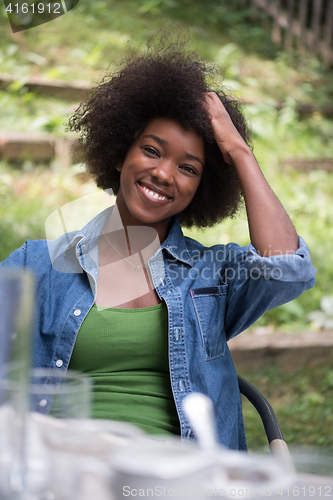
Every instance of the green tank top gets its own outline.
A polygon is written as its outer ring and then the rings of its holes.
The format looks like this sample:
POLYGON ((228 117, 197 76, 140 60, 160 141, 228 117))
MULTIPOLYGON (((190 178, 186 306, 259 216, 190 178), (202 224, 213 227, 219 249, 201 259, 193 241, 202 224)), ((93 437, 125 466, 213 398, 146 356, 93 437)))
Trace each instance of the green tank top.
POLYGON ((173 433, 180 434, 179 422, 170 384, 168 357, 168 318, 166 305, 163 303, 153 307, 134 309, 105 308, 94 304, 80 328, 74 348, 69 368, 89 374, 93 381, 92 418, 109 419, 127 422, 137 425, 149 434, 173 433))

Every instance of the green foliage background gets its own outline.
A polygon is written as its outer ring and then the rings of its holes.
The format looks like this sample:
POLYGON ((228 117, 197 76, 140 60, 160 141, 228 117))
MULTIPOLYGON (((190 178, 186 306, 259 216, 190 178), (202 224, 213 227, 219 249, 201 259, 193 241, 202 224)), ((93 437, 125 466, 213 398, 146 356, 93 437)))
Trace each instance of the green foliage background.
MULTIPOLYGON (((333 158, 333 122, 317 112, 301 118, 297 111, 297 102, 314 103, 331 103, 333 98, 332 72, 325 72, 319 59, 307 54, 286 53, 272 44, 268 33, 262 29, 260 16, 255 18, 249 9, 240 8, 239 3, 223 0, 80 0, 79 4, 67 14, 49 23, 15 34, 11 33, 4 9, 0 10, 0 73, 9 73, 21 77, 8 90, 0 90, 0 130, 47 132, 61 136, 65 134, 65 125, 75 103, 42 97, 27 91, 23 85, 26 78, 32 76, 73 80, 97 81, 122 58, 129 42, 144 48, 147 38, 166 26, 190 29, 189 45, 217 67, 228 90, 238 98, 256 99, 256 103, 243 107, 253 130, 254 152, 266 177, 289 214, 297 229, 309 245, 314 264, 318 271, 316 286, 291 303, 266 313, 255 326, 272 325, 288 332, 309 328, 305 314, 319 307, 322 296, 332 295, 333 265, 332 253, 333 233, 333 172, 315 170, 309 173, 298 172, 285 164, 289 158, 333 158), (276 110, 276 102, 282 103, 282 109, 276 110)), ((45 238, 44 221, 52 211, 70 201, 95 191, 94 185, 90 181, 82 182, 82 168, 76 165, 64 173, 54 161, 51 165, 37 165, 27 159, 14 166, 0 160, 0 261, 28 238, 45 238)), ((328 367, 314 367, 289 376, 276 369, 276 373, 263 368, 248 376, 267 393, 267 380, 271 394, 288 428, 286 437, 293 442, 332 445, 333 425, 330 409, 333 397, 332 370, 328 367), (324 435, 311 427, 315 418, 324 419, 327 430, 324 435), (279 388, 292 383, 292 376, 299 381, 288 394, 280 393, 279 388), (293 420, 295 414, 301 415, 295 426, 293 420), (302 436, 305 427, 308 434, 302 436), (311 411, 320 407, 320 412, 311 411)), ((244 208, 236 218, 207 231, 185 231, 206 244, 236 242, 246 246, 249 238, 244 208)), ((262 442, 260 426, 252 428, 253 410, 246 410, 245 420, 250 423, 250 447, 260 446, 262 442)))
MULTIPOLYGON (((0 71, 18 75, 20 79, 10 86, 10 91, 0 91, 0 130, 42 131, 64 136, 66 119, 71 115, 72 104, 59 100, 42 97, 26 91, 22 84, 28 76, 39 76, 69 80, 97 81, 105 72, 121 59, 129 43, 144 47, 148 37, 166 26, 190 29, 191 34, 189 45, 217 67, 224 80, 225 86, 237 97, 256 99, 257 103, 245 107, 245 112, 252 127, 254 151, 266 177, 290 215, 298 231, 308 243, 318 272, 316 287, 292 303, 265 314, 258 324, 264 325, 272 323, 287 330, 306 327, 305 315, 318 307, 321 296, 332 294, 333 265, 330 256, 333 234, 332 173, 324 171, 298 172, 283 165, 287 158, 333 158, 333 123, 318 112, 301 119, 297 111, 297 102, 332 103, 333 89, 331 73, 325 73, 319 60, 308 55, 300 57, 293 53, 286 53, 273 46, 268 33, 261 28, 260 18, 254 18, 249 9, 240 8, 238 2, 175 0, 98 0, 93 2, 81 0, 77 6, 67 14, 49 23, 15 34, 11 33, 4 9, 1 13, 0 26, 3 37, 0 50, 0 71), (282 109, 276 110, 275 102, 282 102, 282 109)), ((3 198, 0 227, 4 236, 0 243, 0 259, 4 258, 27 237, 44 237, 43 225, 46 215, 57 207, 58 197, 31 196, 30 179, 37 179, 35 166, 27 160, 18 172, 1 163, 0 188, 3 198), (16 194, 18 181, 21 185, 19 199, 16 194), (24 178, 28 188, 23 190, 24 178)), ((192 231, 187 233, 206 243, 235 241, 245 245, 249 240, 244 210, 237 218, 206 232, 192 231)), ((74 174, 67 194, 70 200, 82 191, 82 186, 76 186, 74 174)), ((44 182, 62 183, 61 178, 70 176, 70 171, 60 175, 53 170, 52 180, 44 182)))

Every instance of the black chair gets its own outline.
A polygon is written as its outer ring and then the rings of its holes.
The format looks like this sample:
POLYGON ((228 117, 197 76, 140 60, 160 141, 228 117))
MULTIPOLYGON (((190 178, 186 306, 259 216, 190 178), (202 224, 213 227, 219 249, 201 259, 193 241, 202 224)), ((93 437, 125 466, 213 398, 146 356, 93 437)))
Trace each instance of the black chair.
POLYGON ((252 384, 242 377, 238 375, 238 381, 240 393, 245 396, 258 412, 264 426, 270 449, 272 454, 281 460, 292 469, 294 468, 288 447, 285 441, 278 421, 273 409, 270 404, 260 391, 255 388, 252 384))

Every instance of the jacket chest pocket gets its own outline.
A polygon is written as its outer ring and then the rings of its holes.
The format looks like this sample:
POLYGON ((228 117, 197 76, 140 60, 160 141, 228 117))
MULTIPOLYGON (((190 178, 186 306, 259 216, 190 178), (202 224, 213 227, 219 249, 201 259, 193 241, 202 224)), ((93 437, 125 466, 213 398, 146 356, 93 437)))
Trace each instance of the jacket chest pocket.
POLYGON ((226 344, 226 339, 224 329, 224 320, 226 305, 228 285, 224 284, 216 287, 210 287, 194 289, 190 291, 199 325, 206 360, 213 359, 224 355, 226 344))

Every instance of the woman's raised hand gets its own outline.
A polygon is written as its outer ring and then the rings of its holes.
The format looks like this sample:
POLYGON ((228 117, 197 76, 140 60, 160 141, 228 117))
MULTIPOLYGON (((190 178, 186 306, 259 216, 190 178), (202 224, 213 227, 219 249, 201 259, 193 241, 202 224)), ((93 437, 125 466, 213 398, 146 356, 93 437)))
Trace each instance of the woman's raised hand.
POLYGON ((234 167, 240 183, 246 205, 250 235, 252 243, 259 254, 266 257, 275 254, 283 254, 296 251, 298 247, 298 239, 297 234, 287 214, 265 179, 253 154, 251 148, 247 145, 234 125, 229 114, 215 92, 207 92, 206 97, 207 111, 210 118, 216 141, 226 162, 234 167))
POLYGON ((234 125, 229 114, 215 92, 208 92, 206 95, 206 100, 208 115, 210 118, 216 141, 223 155, 225 161, 229 164, 234 165, 235 160, 234 156, 243 153, 248 153, 250 149, 243 139, 234 125))

